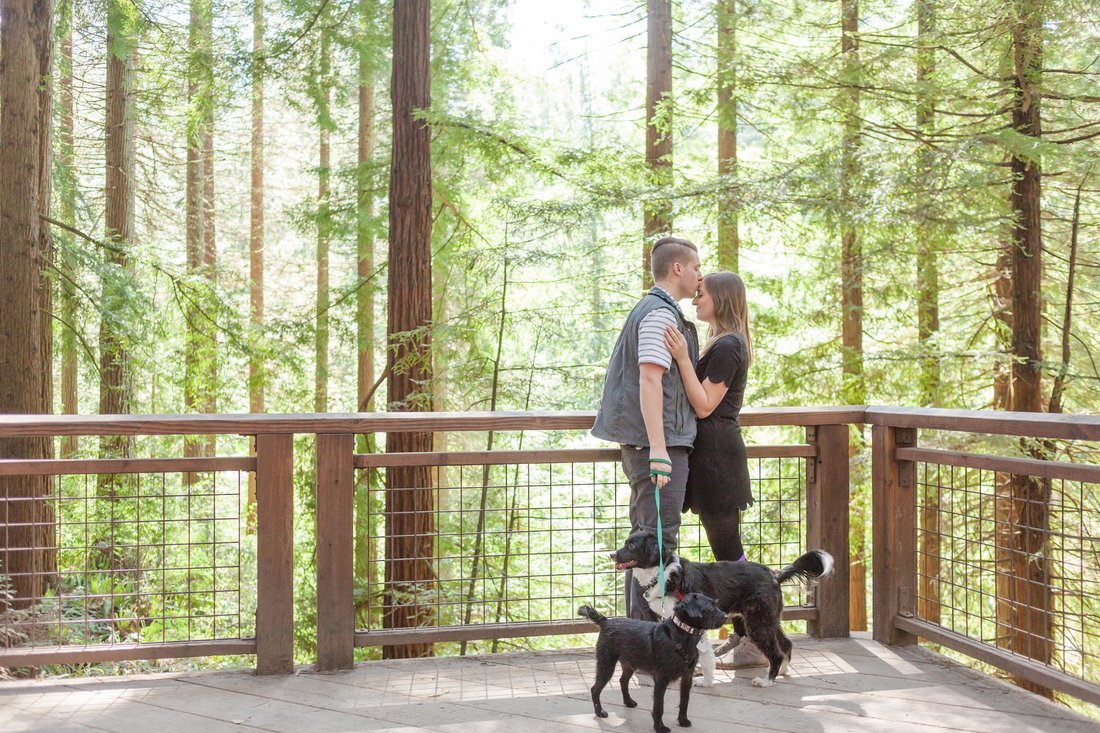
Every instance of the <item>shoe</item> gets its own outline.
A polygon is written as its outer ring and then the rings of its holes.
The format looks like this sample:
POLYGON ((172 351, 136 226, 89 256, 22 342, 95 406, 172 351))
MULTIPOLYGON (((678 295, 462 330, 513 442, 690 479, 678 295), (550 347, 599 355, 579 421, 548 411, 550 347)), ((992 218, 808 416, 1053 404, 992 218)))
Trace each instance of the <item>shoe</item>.
POLYGON ((717 667, 723 669, 737 669, 749 667, 769 666, 770 662, 764 654, 747 638, 743 638, 739 644, 731 652, 726 654, 718 660, 717 667))

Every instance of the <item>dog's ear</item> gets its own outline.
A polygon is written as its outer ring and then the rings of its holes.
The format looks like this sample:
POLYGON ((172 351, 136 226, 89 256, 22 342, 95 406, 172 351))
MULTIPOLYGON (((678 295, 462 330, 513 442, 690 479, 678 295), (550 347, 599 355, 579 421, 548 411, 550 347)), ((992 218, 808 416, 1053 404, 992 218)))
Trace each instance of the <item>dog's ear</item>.
POLYGON ((680 612, 685 618, 692 619, 702 619, 704 610, 700 595, 695 593, 688 593, 679 604, 680 612))
POLYGON ((673 588, 680 588, 683 575, 681 566, 677 564, 671 568, 667 574, 667 584, 673 588))

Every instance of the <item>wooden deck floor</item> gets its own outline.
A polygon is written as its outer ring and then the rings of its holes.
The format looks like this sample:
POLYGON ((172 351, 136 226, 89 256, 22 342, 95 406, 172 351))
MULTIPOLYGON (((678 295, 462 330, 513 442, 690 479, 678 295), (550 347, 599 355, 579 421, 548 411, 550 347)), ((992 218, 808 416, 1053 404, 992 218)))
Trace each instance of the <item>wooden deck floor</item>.
MULTIPOLYGON (((623 708, 614 680, 602 697, 611 717, 595 719, 588 696, 594 666, 590 652, 572 651, 366 663, 347 673, 316 675, 305 670, 289 677, 258 677, 248 672, 213 672, 86 679, 0 682, 0 731, 109 731, 153 733, 205 733, 209 731, 436 731, 452 733, 574 731, 651 731, 651 688, 637 689, 638 709, 623 708)), ((792 675, 768 690, 751 687, 750 680, 760 669, 719 672, 715 687, 694 689, 689 713, 696 731, 743 731, 933 733, 958 730, 985 733, 1097 733, 1100 724, 920 649, 888 649, 864 637, 823 641, 797 637, 792 675)), ((665 723, 676 731, 676 692, 668 691, 665 723)))

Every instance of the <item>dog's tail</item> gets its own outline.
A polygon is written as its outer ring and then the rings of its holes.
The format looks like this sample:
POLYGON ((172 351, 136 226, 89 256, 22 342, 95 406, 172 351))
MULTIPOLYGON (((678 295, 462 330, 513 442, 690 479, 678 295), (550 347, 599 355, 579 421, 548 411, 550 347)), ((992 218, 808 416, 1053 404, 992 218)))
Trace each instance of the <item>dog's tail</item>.
POLYGON ((803 580, 823 578, 833 572, 834 562, 833 558, 829 553, 822 550, 813 550, 804 554, 793 563, 782 570, 777 575, 777 582, 782 583, 793 578, 798 578, 803 580))
POLYGON ((602 628, 607 623, 607 618, 586 604, 578 609, 578 615, 585 617, 602 628))

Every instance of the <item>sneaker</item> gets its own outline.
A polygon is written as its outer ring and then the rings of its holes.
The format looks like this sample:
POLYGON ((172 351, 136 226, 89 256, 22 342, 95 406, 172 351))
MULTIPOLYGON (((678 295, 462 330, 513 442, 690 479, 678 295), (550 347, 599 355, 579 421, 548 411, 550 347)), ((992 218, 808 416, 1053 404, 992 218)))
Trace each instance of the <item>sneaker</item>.
POLYGON ((719 659, 717 667, 723 669, 736 669, 750 667, 769 666, 770 662, 764 654, 749 640, 745 638, 730 652, 719 659))

